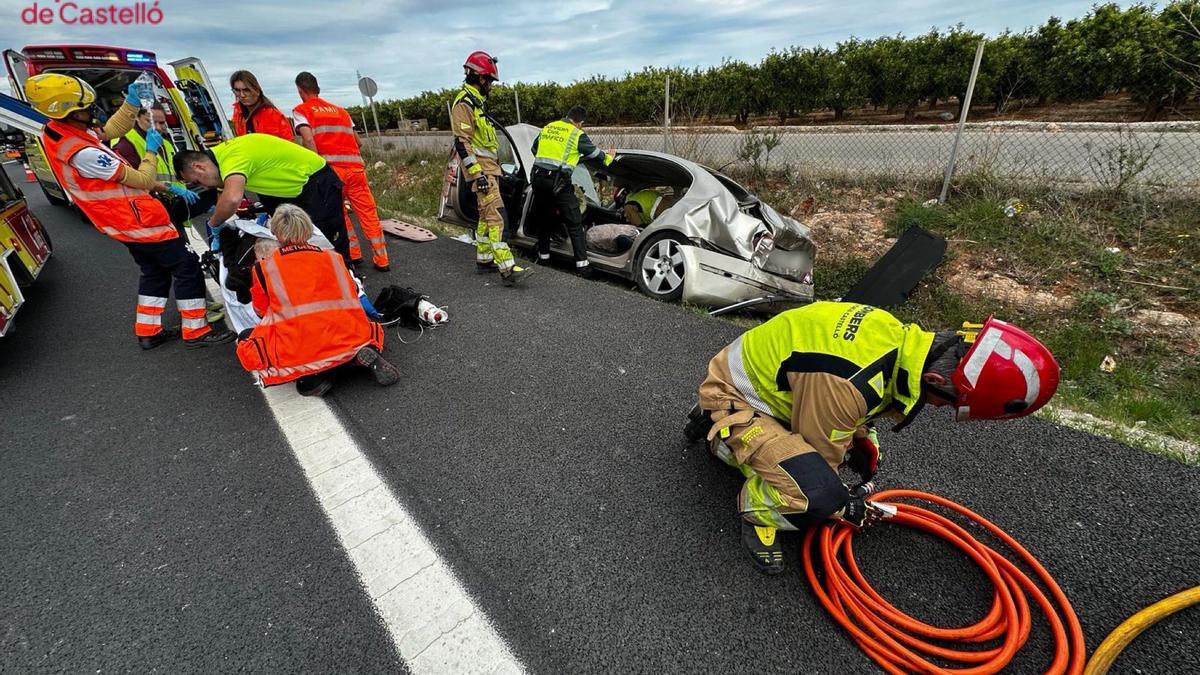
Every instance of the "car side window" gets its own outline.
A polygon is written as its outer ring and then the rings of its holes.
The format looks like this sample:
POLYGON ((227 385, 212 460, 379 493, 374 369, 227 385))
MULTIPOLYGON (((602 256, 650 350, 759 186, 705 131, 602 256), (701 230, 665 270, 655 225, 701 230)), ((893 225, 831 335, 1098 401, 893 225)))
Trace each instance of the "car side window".
POLYGON ((577 164, 574 169, 572 176, 572 182, 581 188, 586 196, 594 203, 599 204, 600 200, 590 171, 587 167, 582 164, 577 164))

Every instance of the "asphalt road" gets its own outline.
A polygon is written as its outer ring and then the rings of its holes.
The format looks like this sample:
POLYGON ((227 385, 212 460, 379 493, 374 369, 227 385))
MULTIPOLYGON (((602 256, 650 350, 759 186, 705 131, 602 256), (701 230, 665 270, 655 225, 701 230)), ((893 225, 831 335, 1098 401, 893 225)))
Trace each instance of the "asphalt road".
MULTIPOLYGON (((682 442, 679 430, 709 356, 739 333, 733 325, 545 268, 518 290, 470 273, 471 247, 452 241, 412 244, 391 240, 393 272, 368 276, 372 289, 390 282, 414 287, 450 308, 451 325, 428 333, 390 332, 386 351, 406 376, 389 390, 353 374, 340 380, 328 400, 369 458, 524 664, 533 672, 871 672, 869 662, 826 615, 808 591, 797 564, 782 577, 762 578, 743 557, 733 507, 739 477, 682 442)), ((18 319, 18 331, 0 343, 0 398, 7 422, 0 440, 0 560, 7 576, 0 589, 0 671, 162 670, 381 671, 402 666, 264 404, 228 349, 187 353, 176 344, 142 354, 129 334, 136 272, 123 248, 35 196, 30 200, 53 232, 57 253, 18 319)), ((954 425, 943 412, 931 412, 902 434, 884 434, 884 486, 926 489, 964 503, 1008 530, 1045 563, 1073 601, 1091 649, 1120 621, 1145 605, 1200 581, 1200 530, 1196 523, 1200 470, 1041 421, 954 425)), ((991 602, 981 574, 948 547, 898 528, 880 527, 859 538, 858 559, 879 591, 919 617, 945 624, 975 619, 991 602)), ((1200 651, 1200 612, 1192 610, 1152 628, 1129 648, 1118 664, 1123 672, 1188 673, 1200 651)), ((1050 661, 1045 626, 1039 624, 1011 670, 1034 673, 1050 661)))
MULTIPOLYGON (((1065 130, 1053 132, 1004 129, 969 129, 964 133, 958 156, 958 170, 986 169, 995 176, 1087 184, 1112 183, 1129 172, 1139 181, 1170 185, 1200 186, 1200 132, 1065 130)), ((803 170, 871 175, 886 174, 936 176, 945 171, 954 137, 952 128, 942 126, 931 130, 902 128, 890 132, 876 127, 869 131, 810 131, 780 134, 780 143, 769 155, 771 166, 789 165, 803 170)), ((671 153, 717 166, 738 162, 745 133, 690 133, 681 127, 673 132, 671 153)), ((650 130, 630 133, 593 132, 593 140, 603 148, 664 150, 662 133, 650 130)), ((385 138, 383 143, 397 150, 445 151, 450 147, 449 135, 426 134, 385 138)))

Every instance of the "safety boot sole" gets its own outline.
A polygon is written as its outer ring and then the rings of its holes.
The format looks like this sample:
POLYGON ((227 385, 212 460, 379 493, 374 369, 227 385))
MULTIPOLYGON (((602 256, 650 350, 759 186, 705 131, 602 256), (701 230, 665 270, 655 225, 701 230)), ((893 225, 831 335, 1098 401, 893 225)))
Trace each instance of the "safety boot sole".
POLYGON ((390 386, 398 382, 400 378, 400 372, 394 365, 389 362, 375 349, 371 347, 364 347, 357 352, 355 356, 356 363, 369 369, 378 384, 382 386, 390 386))

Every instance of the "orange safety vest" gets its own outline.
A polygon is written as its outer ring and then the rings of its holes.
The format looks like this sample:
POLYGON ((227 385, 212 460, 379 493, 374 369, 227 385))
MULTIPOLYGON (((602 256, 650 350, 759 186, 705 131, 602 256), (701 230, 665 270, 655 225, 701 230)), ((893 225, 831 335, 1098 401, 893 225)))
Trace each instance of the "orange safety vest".
MULTIPOLYGON (((295 135, 291 123, 278 108, 260 105, 248 118, 253 121, 254 133, 263 133, 273 135, 290 142, 295 141, 295 135)), ((249 133, 247 126, 247 120, 242 111, 242 104, 234 103, 233 107, 232 124, 235 136, 243 136, 249 133)))
POLYGON ((369 320, 358 298, 357 286, 338 253, 306 244, 283 246, 255 266, 256 279, 268 296, 268 310, 249 338, 238 343, 237 355, 244 368, 253 373, 263 386, 276 385, 321 372, 350 361, 361 348, 372 345, 381 351, 383 347, 383 328, 378 324, 369 320))
POLYGON ((52 168, 61 185, 69 192, 75 202, 98 230, 119 241, 134 243, 155 243, 176 239, 179 235, 162 203, 144 190, 123 185, 112 179, 89 178, 80 174, 70 161, 77 152, 89 147, 96 148, 113 157, 113 161, 129 166, 119 155, 102 144, 98 138, 87 132, 52 119, 43 129, 42 140, 52 168))
POLYGON ((331 165, 337 167, 363 166, 359 145, 350 115, 342 108, 317 97, 313 97, 296 106, 294 110, 306 118, 312 130, 317 152, 331 165))

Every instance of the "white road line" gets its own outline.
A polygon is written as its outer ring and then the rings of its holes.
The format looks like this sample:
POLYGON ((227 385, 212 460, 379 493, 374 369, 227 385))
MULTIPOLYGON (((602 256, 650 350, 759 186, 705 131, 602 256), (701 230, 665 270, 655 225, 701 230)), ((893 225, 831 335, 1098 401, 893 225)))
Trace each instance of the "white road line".
MULTIPOLYGON (((285 385, 264 389, 262 393, 319 503, 358 574, 362 586, 382 618, 409 670, 415 674, 470 673, 523 673, 523 666, 495 631, 482 609, 476 606, 448 565, 440 558, 415 521, 393 495, 328 405, 321 399, 300 396, 292 386, 285 385)), ((205 280, 212 297, 221 298, 220 290, 210 278, 205 280)), ((204 244, 189 227, 193 248, 204 250, 204 244)))

